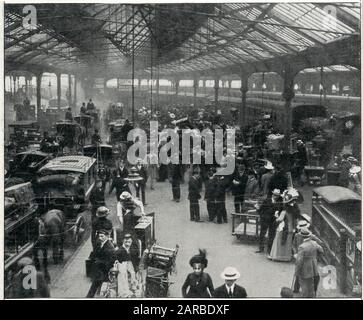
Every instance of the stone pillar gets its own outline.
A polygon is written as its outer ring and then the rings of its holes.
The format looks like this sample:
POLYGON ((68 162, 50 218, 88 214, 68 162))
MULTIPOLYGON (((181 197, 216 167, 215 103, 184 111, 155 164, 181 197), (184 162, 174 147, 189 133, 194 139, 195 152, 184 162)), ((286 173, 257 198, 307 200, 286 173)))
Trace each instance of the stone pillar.
POLYGON ((58 111, 60 114, 61 100, 61 74, 59 73, 56 74, 57 80, 57 101, 58 111))
POLYGON ((193 82, 193 104, 195 108, 197 104, 197 93, 199 84, 199 80, 198 79, 194 79, 193 82))
POLYGON ((38 73, 37 75, 36 73, 36 115, 38 119, 41 111, 41 89, 42 73, 38 73))
POLYGON ((215 109, 217 112, 218 107, 219 93, 219 79, 217 76, 214 80, 214 97, 215 109))
POLYGON ((246 124, 246 100, 248 89, 248 79, 250 75, 251 74, 243 73, 242 72, 241 79, 241 86, 240 90, 242 95, 241 98, 241 103, 239 113, 239 124, 241 128, 242 129, 246 124))

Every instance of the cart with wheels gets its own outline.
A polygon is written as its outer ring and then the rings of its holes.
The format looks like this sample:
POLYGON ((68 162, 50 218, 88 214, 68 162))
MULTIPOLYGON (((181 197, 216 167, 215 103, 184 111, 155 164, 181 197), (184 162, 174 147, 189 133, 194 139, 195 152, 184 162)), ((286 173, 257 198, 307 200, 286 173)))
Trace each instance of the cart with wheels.
POLYGON ((246 200, 245 202, 246 210, 242 213, 232 213, 232 235, 236 236, 240 240, 255 241, 258 239, 260 231, 260 217, 255 207, 258 203, 258 201, 252 200, 246 200))

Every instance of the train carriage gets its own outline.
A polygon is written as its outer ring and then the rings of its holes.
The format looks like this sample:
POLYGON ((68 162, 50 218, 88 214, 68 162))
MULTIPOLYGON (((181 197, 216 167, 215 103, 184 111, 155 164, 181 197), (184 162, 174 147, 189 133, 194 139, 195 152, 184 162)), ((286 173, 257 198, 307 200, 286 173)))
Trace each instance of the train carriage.
POLYGON ((361 281, 361 271, 357 267, 357 259, 360 259, 357 245, 361 240, 361 197, 349 189, 337 186, 322 186, 314 189, 312 200, 312 225, 313 233, 317 235, 323 242, 325 251, 324 262, 336 270, 337 282, 339 288, 343 293, 348 294, 352 292, 358 281, 361 281))

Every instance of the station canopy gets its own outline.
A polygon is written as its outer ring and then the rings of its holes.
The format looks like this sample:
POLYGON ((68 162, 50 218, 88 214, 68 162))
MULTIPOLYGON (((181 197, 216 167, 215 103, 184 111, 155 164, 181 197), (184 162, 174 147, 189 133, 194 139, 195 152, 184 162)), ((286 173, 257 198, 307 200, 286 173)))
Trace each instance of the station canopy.
POLYGON ((360 3, 270 3, 168 4, 85 4, 36 4, 37 24, 31 28, 23 28, 23 5, 5 4, 5 68, 50 70, 58 68, 65 72, 94 72, 95 74, 130 73, 130 66, 134 64, 134 70, 140 74, 150 74, 157 67, 159 74, 193 73, 241 64, 258 62, 298 53, 312 47, 321 47, 336 40, 360 34, 360 3))

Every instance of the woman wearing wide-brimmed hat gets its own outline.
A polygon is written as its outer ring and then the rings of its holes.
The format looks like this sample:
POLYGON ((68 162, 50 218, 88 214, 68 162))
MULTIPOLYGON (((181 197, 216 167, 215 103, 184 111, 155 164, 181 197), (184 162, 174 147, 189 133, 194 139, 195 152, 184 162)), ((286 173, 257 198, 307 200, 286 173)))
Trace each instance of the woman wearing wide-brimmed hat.
POLYGON ((291 261, 292 257, 292 250, 293 234, 295 226, 295 222, 297 218, 300 214, 300 211, 297 203, 299 196, 299 194, 296 189, 290 188, 283 193, 283 205, 284 209, 280 212, 276 218, 277 227, 276 231, 276 235, 270 252, 269 258, 276 261, 291 261))
POLYGON ((117 204, 117 216, 122 226, 124 232, 133 232, 137 221, 141 217, 134 214, 135 208, 140 208, 141 212, 141 216, 145 215, 144 210, 143 202, 135 198, 128 192, 124 191, 120 196, 120 200, 117 204))
POLYGON ((199 250, 199 254, 195 255, 190 259, 189 264, 193 268, 193 272, 188 275, 182 287, 182 294, 184 298, 212 298, 214 291, 213 283, 209 274, 203 271, 208 266, 208 261, 206 257, 206 250, 199 250))

